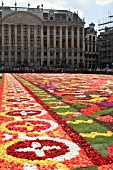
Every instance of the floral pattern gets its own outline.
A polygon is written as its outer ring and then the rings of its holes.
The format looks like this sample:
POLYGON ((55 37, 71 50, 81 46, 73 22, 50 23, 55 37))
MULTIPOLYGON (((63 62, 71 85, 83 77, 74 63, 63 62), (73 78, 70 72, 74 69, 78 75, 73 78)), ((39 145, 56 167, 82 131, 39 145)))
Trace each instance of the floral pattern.
POLYGON ((72 170, 77 168, 96 167, 100 170, 113 168, 113 146, 112 139, 107 145, 107 153, 103 156, 101 151, 98 150, 93 144, 98 137, 106 138, 108 141, 113 135, 112 127, 109 131, 106 123, 112 123, 113 121, 112 111, 113 95, 113 80, 112 76, 108 76, 106 81, 106 76, 91 75, 49 74, 29 74, 20 74, 14 75, 6 73, 2 77, 0 109, 1 113, 0 118, 0 161, 1 168, 5 170, 9 169, 22 170, 35 170, 39 169, 44 170, 48 169, 53 170, 72 170), (103 122, 107 126, 100 126, 103 122), (80 131, 80 126, 83 126, 82 131, 80 131), (97 132, 96 126, 100 127, 97 132), (103 112, 107 110, 107 114, 103 112), (85 130, 88 128, 87 133, 85 130))

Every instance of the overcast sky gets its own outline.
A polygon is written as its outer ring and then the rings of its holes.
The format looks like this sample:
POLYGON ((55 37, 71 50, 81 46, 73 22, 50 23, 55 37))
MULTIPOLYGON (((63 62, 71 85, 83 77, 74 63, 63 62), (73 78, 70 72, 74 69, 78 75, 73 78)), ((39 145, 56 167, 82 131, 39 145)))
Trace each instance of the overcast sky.
MULTIPOLYGON (((23 0, 19 0, 15 2, 17 2, 17 6, 22 6, 26 7, 28 6, 28 2, 30 3, 30 7, 37 7, 39 5, 43 4, 43 8, 46 9, 66 9, 75 12, 73 11, 77 12, 77 10, 79 15, 82 19, 84 16, 86 22, 85 27, 86 27, 92 22, 96 24, 96 29, 98 30, 99 26, 98 28, 99 19, 102 23, 103 22, 108 20, 108 15, 113 15, 113 0, 29 0, 27 1, 23 0)), ((14 6, 15 0, 3 0, 4 4, 4 6, 14 6)))

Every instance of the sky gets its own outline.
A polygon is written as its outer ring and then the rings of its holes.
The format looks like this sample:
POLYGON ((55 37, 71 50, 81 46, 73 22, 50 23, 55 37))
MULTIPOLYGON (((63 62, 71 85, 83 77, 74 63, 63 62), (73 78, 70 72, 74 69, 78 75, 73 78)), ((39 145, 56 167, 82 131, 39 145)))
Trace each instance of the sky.
MULTIPOLYGON (((26 1, 22 0, 17 0, 19 1, 16 1, 18 7, 27 7, 28 5, 28 1, 30 4, 30 6, 31 8, 35 8, 39 5, 43 4, 43 8, 46 9, 60 9, 69 10, 73 12, 77 12, 78 10, 78 15, 79 15, 81 19, 85 18, 85 27, 89 26, 89 25, 92 21, 95 25, 95 29, 97 30, 103 28, 103 26, 99 27, 98 28, 98 23, 106 22, 106 21, 110 20, 109 15, 113 15, 113 0, 30 0, 26 1)), ((4 4, 4 6, 14 6, 15 2, 15 0, 3 0, 4 4)), ((113 21, 113 18, 111 18, 112 19, 113 21)), ((2 4, 2 1, 1 2, 2 4)))

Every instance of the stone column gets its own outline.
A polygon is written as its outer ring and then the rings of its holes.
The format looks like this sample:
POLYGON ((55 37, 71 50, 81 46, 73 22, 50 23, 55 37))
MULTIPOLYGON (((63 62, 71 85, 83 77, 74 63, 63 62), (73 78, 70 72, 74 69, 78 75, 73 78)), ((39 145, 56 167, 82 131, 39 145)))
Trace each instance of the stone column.
POLYGON ((85 59, 84 54, 85 56, 84 52, 85 54, 85 41, 84 30, 84 26, 83 29, 83 59, 82 57, 84 66, 85 66, 85 59))
POLYGON ((62 63, 62 26, 60 26, 60 66, 62 63))
POLYGON ((30 25, 28 25, 27 29, 28 27, 28 64, 30 67, 30 48, 31 50, 30 45, 30 25))
POLYGON ((15 25, 15 67, 17 64, 17 25, 15 25))
POLYGON ((4 63, 4 37, 5 39, 4 34, 4 24, 2 24, 2 63, 4 63))
POLYGON ((34 65, 36 68, 37 64, 37 27, 38 26, 34 25, 34 65))
POLYGON ((56 26, 54 26, 54 68, 56 64, 56 26))
POLYGON ((72 31, 71 38, 72 50, 71 65, 71 67, 74 68, 74 26, 72 26, 72 31))
POLYGON ((23 64, 24 58, 24 25, 21 25, 21 64, 23 64))
POLYGON ((43 41, 43 25, 41 25, 41 66, 42 68, 44 56, 44 52, 43 41))
POLYGON ((66 66, 68 63, 68 26, 66 26, 66 66))
POLYGON ((50 66, 50 26, 47 26, 47 66, 50 66))
POLYGON ((78 25, 77 30, 77 67, 79 67, 80 57, 80 27, 78 25))
POLYGON ((2 24, 2 46, 4 46, 4 24, 2 24))
POLYGON ((8 28, 8 59, 9 67, 11 67, 11 48, 12 50, 11 43, 11 25, 9 23, 8 28))

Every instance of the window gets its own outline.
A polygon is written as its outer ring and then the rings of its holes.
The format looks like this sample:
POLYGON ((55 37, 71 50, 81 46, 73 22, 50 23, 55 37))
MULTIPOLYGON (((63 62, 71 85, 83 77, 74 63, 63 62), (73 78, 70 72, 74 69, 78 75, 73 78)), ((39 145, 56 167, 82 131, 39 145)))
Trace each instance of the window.
POLYGON ((50 48, 53 48, 54 47, 54 43, 53 38, 50 37, 50 48))
POLYGON ((93 46, 93 52, 95 52, 95 43, 93 46))
POLYGON ((5 56, 9 55, 8 54, 8 51, 5 51, 5 56))
POLYGON ((89 44, 89 52, 91 52, 91 44, 89 44))
POLYGON ((60 58, 60 52, 56 52, 56 56, 58 57, 59 56, 60 58))
POLYGON ((66 48, 66 39, 64 37, 62 40, 62 48, 66 48))
POLYGON ((17 25, 17 34, 21 34, 21 25, 17 25))
POLYGON ((77 48, 77 38, 74 38, 74 48, 77 48))
POLYGON ((63 52, 63 58, 67 57, 66 56, 66 52, 63 52))
POLYGON ((60 48, 60 39, 61 38, 57 37, 56 42, 56 48, 60 48))
POLYGON ((70 25, 68 28, 68 36, 71 36, 71 32, 72 28, 70 25))
POLYGON ((74 52, 74 56, 77 56, 77 52, 74 52))
POLYGON ((39 58, 37 58, 37 65, 40 66, 41 66, 41 59, 39 58))
POLYGON ((68 52, 68 56, 72 56, 72 52, 68 52))
POLYGON ((85 43, 85 51, 89 50, 88 49, 87 43, 85 43))
POLYGON ((13 50, 11 53, 11 56, 14 56, 15 54, 15 52, 13 50))
POLYGON ((34 34, 34 25, 30 25, 30 34, 34 34))
POLYGON ((60 60, 59 55, 56 59, 56 65, 59 65, 60 64, 60 60))
POLYGON ((47 35, 47 26, 44 26, 43 29, 43 34, 46 35, 47 35))
POLYGON ((83 48, 83 39, 80 39, 80 50, 84 49, 83 48))
POLYGON ((53 33, 53 26, 50 26, 50 36, 53 35, 54 31, 53 33))
POLYGON ((44 38, 44 47, 46 50, 47 46, 47 38, 44 38))
POLYGON ((47 66, 47 60, 48 59, 44 58, 43 63, 44 66, 47 66))
POLYGON ((24 46, 27 47, 28 45, 28 38, 26 37, 24 37, 24 46))
POLYGON ((5 46, 8 46, 8 38, 9 37, 5 36, 4 43, 5 46))
POLYGON ((37 56, 39 59, 41 55, 41 51, 37 51, 37 56))
POLYGON ((54 65, 54 61, 53 58, 50 58, 50 65, 53 66, 54 65))
POLYGON ((44 19, 48 19, 48 13, 43 13, 43 17, 44 19))
POLYGON ((83 56, 83 54, 84 53, 80 52, 80 56, 83 56))
POLYGON ((8 34, 8 24, 5 24, 4 27, 4 33, 7 34, 8 34))
POLYGON ((47 56, 47 52, 44 52, 44 56, 47 56))
POLYGON ((65 36, 66 34, 66 27, 64 25, 62 28, 62 35, 65 36))
POLYGON ((73 47, 71 45, 71 38, 68 38, 68 48, 69 48, 73 47))
POLYGON ((33 49, 34 45, 34 37, 30 37, 30 45, 33 49))
POLYGON ((15 42, 15 37, 13 35, 11 38, 11 46, 14 46, 15 42))
POLYGON ((77 67, 77 59, 74 59, 74 66, 77 67))
POLYGON ((15 32, 14 25, 11 25, 11 34, 14 34, 15 32))
POLYGON ((24 51, 24 60, 27 60, 28 55, 28 51, 24 51))
POLYGON ((95 44, 95 36, 93 36, 93 41, 95 44))
POLYGON ((24 25, 24 34, 27 34, 28 32, 27 25, 24 25))
POLYGON ((54 52, 50 52, 50 56, 54 56, 54 52))
POLYGON ((68 63, 71 67, 71 59, 68 59, 68 63))
POLYGON ((21 46, 21 37, 17 37, 17 46, 21 46))
POLYGON ((84 28, 80 27, 80 36, 83 36, 83 29, 84 28))
POLYGON ((89 37, 89 41, 91 41, 91 34, 89 37))
POLYGON ((56 26, 56 35, 60 35, 60 27, 58 26, 56 26))
POLYGON ((34 58, 34 51, 31 51, 30 56, 31 54, 31 60, 35 59, 34 58))
POLYGON ((77 36, 77 27, 74 27, 74 35, 77 36))
POLYGON ((41 32, 41 26, 37 26, 37 34, 39 35, 41 32))
POLYGON ((37 48, 40 48, 41 46, 41 41, 40 37, 37 37, 37 48))

